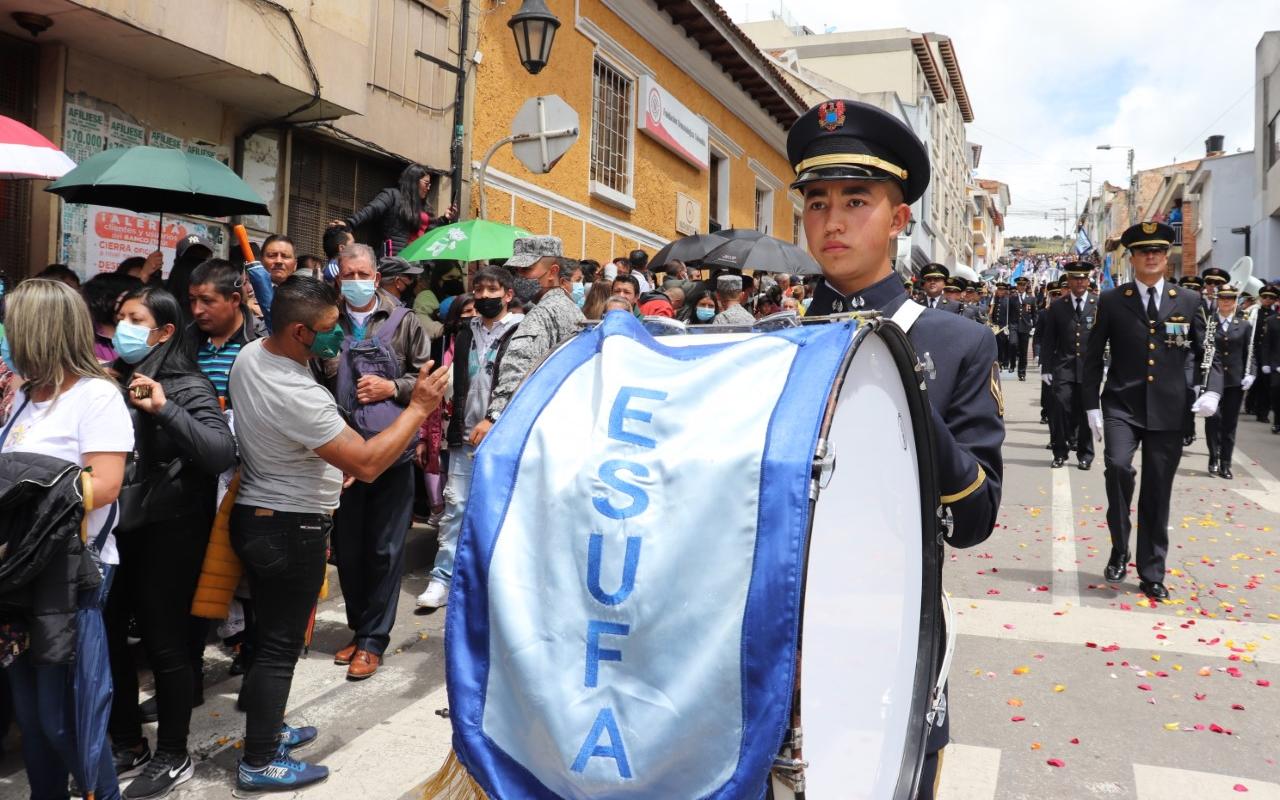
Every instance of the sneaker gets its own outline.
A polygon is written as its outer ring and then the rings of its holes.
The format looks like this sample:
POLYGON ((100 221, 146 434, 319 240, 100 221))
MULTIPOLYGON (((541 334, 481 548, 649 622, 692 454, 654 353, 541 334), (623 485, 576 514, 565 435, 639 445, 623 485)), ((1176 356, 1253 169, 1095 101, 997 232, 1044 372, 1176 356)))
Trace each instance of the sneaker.
POLYGON ((148 800, 163 797, 178 786, 192 778, 195 766, 187 753, 176 753, 158 752, 145 767, 140 775, 133 780, 123 792, 124 800, 148 800))
POLYGON ((282 749, 270 763, 262 767, 251 767, 242 760, 238 767, 235 787, 233 794, 238 797, 251 796, 260 793, 298 790, 325 781, 330 774, 327 767, 300 762, 293 759, 282 749))
POLYGON ((417 597, 416 602, 417 606, 421 608, 438 608, 446 605, 448 601, 449 587, 437 582, 433 580, 429 583, 427 588, 417 597))
POLYGON ((149 745, 144 739, 139 748, 118 747, 112 746, 113 759, 118 779, 128 778, 139 774, 147 763, 153 759, 149 745))
POLYGON ((316 739, 318 731, 315 727, 309 726, 294 727, 284 724, 279 735, 279 741, 282 748, 286 751, 292 751, 305 747, 316 739))

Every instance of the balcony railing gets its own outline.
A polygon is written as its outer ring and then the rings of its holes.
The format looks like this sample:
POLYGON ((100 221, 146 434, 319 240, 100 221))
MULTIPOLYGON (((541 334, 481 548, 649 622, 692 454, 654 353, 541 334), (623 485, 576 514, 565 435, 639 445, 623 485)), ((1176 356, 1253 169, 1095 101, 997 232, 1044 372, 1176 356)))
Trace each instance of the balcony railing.
POLYGON ((1174 237, 1173 246, 1178 247, 1182 245, 1183 229, 1183 222, 1174 222, 1169 224, 1174 230, 1174 237))

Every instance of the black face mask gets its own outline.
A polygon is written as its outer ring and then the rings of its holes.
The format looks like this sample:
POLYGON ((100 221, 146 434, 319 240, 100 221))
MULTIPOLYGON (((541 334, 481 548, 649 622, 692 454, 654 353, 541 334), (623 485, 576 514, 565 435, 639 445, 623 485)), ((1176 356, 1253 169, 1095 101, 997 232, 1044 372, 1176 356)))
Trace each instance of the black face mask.
POLYGON ((516 297, 525 303, 533 303, 542 289, 540 282, 536 279, 520 277, 514 278, 514 289, 516 297))
POLYGON ((502 312, 506 305, 503 297, 486 297, 484 298, 476 298, 474 301, 474 307, 477 313, 487 319, 493 319, 499 316, 502 312))

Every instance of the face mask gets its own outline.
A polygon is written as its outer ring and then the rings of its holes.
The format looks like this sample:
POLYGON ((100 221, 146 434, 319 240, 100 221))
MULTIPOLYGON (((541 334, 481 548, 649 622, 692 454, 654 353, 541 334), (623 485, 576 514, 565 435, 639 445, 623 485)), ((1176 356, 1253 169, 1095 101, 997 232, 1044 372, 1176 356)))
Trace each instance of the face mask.
POLYGON ((584 306, 585 298, 585 285, 581 282, 573 282, 572 287, 571 296, 575 303, 580 307, 584 306))
POLYGON ((120 357, 128 363, 136 365, 142 361, 154 347, 147 342, 150 333, 153 329, 127 321, 119 321, 112 339, 112 347, 120 357))
POLYGON ((314 338, 309 349, 312 354, 324 359, 334 358, 340 353, 344 335, 341 327, 335 324, 332 330, 321 332, 314 332, 314 338))
POLYGON ((9 344, 6 338, 0 338, 0 358, 12 373, 19 374, 17 367, 12 358, 9 344))
POLYGON ((474 308, 478 314, 487 319, 493 319, 499 316, 505 306, 504 298, 500 297, 485 297, 483 298, 476 298, 474 302, 474 308))
POLYGON ((540 282, 536 279, 530 278, 516 277, 514 280, 514 290, 516 297, 525 303, 530 303, 535 301, 542 288, 540 282))
POLYGON ((715 308, 701 307, 697 307, 695 310, 695 314, 698 321, 703 322, 708 322, 712 320, 716 313, 715 308))
POLYGON ((376 290, 374 280, 343 280, 341 286, 341 293, 350 305, 356 308, 362 308, 367 305, 374 296, 376 290))

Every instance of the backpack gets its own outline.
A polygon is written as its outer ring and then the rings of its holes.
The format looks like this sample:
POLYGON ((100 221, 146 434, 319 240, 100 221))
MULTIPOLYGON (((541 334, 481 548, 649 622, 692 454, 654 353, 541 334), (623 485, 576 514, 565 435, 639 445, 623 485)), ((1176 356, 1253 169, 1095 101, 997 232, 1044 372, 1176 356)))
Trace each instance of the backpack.
POLYGON ((338 403, 350 416, 350 423, 362 436, 369 438, 388 428, 403 410, 394 397, 368 404, 360 404, 356 398, 356 385, 360 377, 370 375, 396 380, 404 375, 403 360, 392 345, 392 340, 409 309, 402 306, 395 309, 373 335, 359 340, 349 337, 344 340, 338 359, 336 382, 336 398, 338 403))

